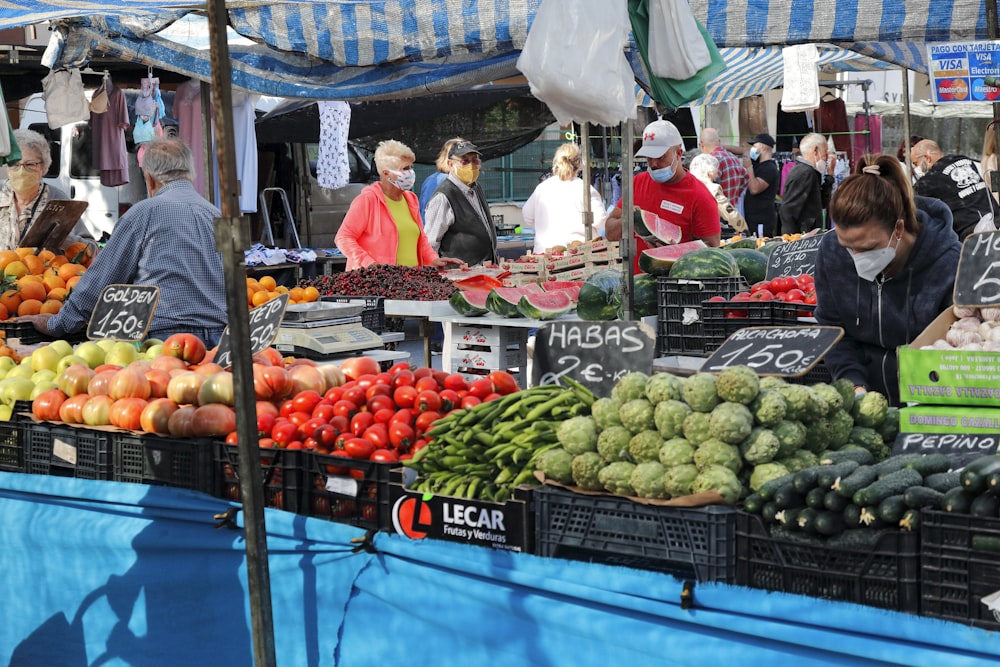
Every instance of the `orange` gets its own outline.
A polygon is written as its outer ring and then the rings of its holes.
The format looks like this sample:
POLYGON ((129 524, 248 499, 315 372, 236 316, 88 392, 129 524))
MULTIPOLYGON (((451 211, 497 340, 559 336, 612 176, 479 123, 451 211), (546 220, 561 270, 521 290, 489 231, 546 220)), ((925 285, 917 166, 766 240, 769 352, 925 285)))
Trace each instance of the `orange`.
POLYGON ((85 267, 83 265, 70 262, 62 265, 58 268, 58 276, 68 283, 68 282, 73 276, 77 276, 81 274, 85 271, 85 267))
POLYGON ((34 254, 34 248, 30 247, 19 247, 15 249, 15 251, 21 259, 30 254, 34 254))
POLYGON ((66 287, 68 290, 72 290, 82 277, 79 275, 74 275, 66 281, 66 287))
POLYGON ((7 309, 9 313, 16 313, 21 303, 22 299, 17 290, 12 289, 0 294, 0 303, 7 309))
POLYGON ((0 251, 0 268, 4 268, 13 261, 19 260, 20 258, 15 251, 11 250, 0 251))
POLYGON ((65 281, 59 277, 57 273, 50 273, 48 270, 43 277, 42 282, 46 287, 50 291, 54 289, 65 287, 65 281))
POLYGON ((261 287, 269 291, 273 291, 276 287, 276 283, 275 279, 271 276, 266 275, 261 277, 258 281, 261 287))
POLYGON ((269 300, 268 296, 268 292, 262 290, 255 292, 252 296, 251 301, 251 305, 255 307, 261 305, 269 300))
POLYGON ((26 266, 30 274, 37 275, 41 274, 46 268, 44 261, 36 255, 31 254, 24 257, 22 261, 26 266))
POLYGON ((69 261, 64 255, 56 255, 50 262, 50 267, 57 267, 61 266, 69 261))
POLYGON ((0 320, 5 320, 9 318, 9 313, 5 305, 0 304, 0 320))
POLYGON ((89 246, 81 242, 77 242, 67 246, 64 253, 71 263, 78 263, 84 266, 89 265, 92 256, 92 252, 89 246))
POLYGON ((56 255, 55 253, 47 249, 43 249, 37 253, 37 257, 43 261, 47 266, 51 261, 56 255))
POLYGON ((303 296, 304 292, 303 288, 299 287, 293 287, 288 291, 290 302, 295 303, 299 303, 303 301, 303 296))
POLYGON ((11 277, 19 278, 29 274, 29 269, 22 261, 17 260, 8 264, 4 269, 4 274, 11 277))
POLYGON ((275 295, 287 293, 289 291, 287 287, 283 285, 277 285, 271 292, 272 295, 275 295))
POLYGON ((39 282, 29 281, 24 281, 17 284, 22 300, 44 300, 47 292, 45 285, 39 282))
POLYGON ((64 287, 54 287, 47 292, 47 299, 52 300, 64 301, 69 291, 64 287))
POLYGON ((319 300, 319 293, 318 289, 313 286, 308 286, 303 289, 303 297, 306 302, 314 302, 319 300))
POLYGON ((41 312, 42 302, 36 299, 23 300, 18 308, 17 313, 20 316, 39 314, 41 312))
POLYGON ((40 313, 47 314, 55 314, 59 312, 62 306, 62 302, 54 299, 51 299, 44 301, 40 309, 40 313))

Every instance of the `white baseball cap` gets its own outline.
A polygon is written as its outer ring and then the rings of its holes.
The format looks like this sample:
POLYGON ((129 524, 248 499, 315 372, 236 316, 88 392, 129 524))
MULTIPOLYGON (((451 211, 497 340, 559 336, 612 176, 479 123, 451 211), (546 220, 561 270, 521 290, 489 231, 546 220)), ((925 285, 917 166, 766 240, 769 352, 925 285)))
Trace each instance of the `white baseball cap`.
POLYGON ((636 153, 636 157, 658 158, 665 154, 667 150, 675 146, 683 146, 683 140, 675 125, 668 121, 658 120, 647 125, 643 131, 643 145, 636 153))

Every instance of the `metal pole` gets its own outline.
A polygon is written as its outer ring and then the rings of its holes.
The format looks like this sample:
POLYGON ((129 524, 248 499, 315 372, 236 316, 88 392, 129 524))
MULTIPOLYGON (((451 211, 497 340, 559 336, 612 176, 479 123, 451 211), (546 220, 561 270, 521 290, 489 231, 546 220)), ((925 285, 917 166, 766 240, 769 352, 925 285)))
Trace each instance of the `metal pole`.
POLYGON ((227 309, 232 346, 235 403, 236 407, 241 497, 243 504, 254 663, 258 667, 274 667, 276 663, 261 472, 255 414, 255 399, 249 340, 248 304, 246 298, 244 253, 249 235, 249 217, 240 216, 238 181, 236 177, 231 85, 231 68, 226 34, 227 14, 224 0, 210 0, 207 4, 210 34, 212 85, 217 143, 216 152, 219 169, 220 197, 222 217, 216 220, 215 231, 216 247, 222 256, 225 274, 227 309))
POLYGON ((593 213, 591 209, 590 186, 591 177, 590 160, 590 142, 589 124, 585 122, 581 124, 581 154, 583 189, 583 220, 585 231, 585 240, 590 241, 593 237, 593 213))
MULTIPOLYGON (((986 0, 986 11, 988 36, 992 40, 996 40, 1000 35, 1000 24, 998 24, 998 9, 996 0, 986 0)), ((1000 171, 994 169, 991 173, 990 183, 988 185, 991 192, 1000 192, 1000 171)), ((994 134, 996 150, 1000 150, 1000 123, 993 123, 992 128, 994 134)), ((1000 102, 994 102, 992 106, 994 119, 1000 118, 1000 102)), ((984 155, 982 157, 984 161, 988 158, 984 155)))
POLYGON ((909 73, 908 68, 902 67, 902 92, 904 109, 903 110, 903 124, 905 148, 905 157, 904 159, 906 172, 911 181, 913 173, 910 155, 911 146, 910 141, 911 134, 910 125, 909 86, 908 81, 909 73))
POLYGON ((632 149, 633 137, 631 121, 626 119, 622 125, 623 130, 622 135, 622 236, 620 244, 623 264, 623 320, 633 320, 632 314, 634 309, 633 270, 633 258, 636 253, 633 219, 633 158, 632 149))

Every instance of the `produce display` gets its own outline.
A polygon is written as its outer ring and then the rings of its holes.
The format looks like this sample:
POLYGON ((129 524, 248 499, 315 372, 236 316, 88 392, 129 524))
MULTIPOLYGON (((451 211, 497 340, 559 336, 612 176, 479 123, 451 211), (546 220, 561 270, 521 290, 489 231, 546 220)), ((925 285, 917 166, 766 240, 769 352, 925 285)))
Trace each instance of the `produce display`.
POLYGON ((782 276, 767 280, 762 280, 752 283, 748 291, 740 292, 727 299, 721 295, 714 295, 705 300, 711 303, 725 303, 731 306, 725 309, 726 316, 732 318, 744 318, 748 316, 748 311, 732 305, 737 302, 751 302, 755 301, 797 304, 803 307, 795 310, 795 315, 803 317, 813 316, 813 308, 816 304, 816 294, 814 278, 809 274, 801 274, 796 276, 782 276))
POLYGON ((449 302, 457 313, 467 317, 484 315, 491 312, 502 317, 522 317, 541 320, 551 320, 575 309, 579 291, 582 283, 565 281, 549 281, 538 283, 529 283, 516 287, 495 287, 491 289, 463 289, 456 292, 449 298, 449 302))
POLYGON ((1000 351, 1000 308, 996 307, 974 308, 966 308, 955 306, 953 310, 956 319, 950 326, 943 339, 940 339, 920 349, 941 350, 956 349, 970 351, 983 351, 996 352, 1000 351))
POLYGON ((289 304, 316 302, 320 296, 319 291, 313 286, 287 288, 283 285, 277 285, 275 279, 270 276, 262 276, 259 280, 248 277, 246 281, 248 306, 254 308, 285 293, 289 294, 289 304))
POLYGON ((387 299, 425 301, 446 300, 458 289, 451 280, 443 276, 433 266, 410 267, 380 264, 373 264, 365 267, 331 275, 301 279, 298 286, 304 289, 311 287, 316 288, 321 296, 380 296, 387 299))
POLYGON ((64 254, 58 255, 49 250, 30 248, 20 248, 0 252, 0 269, 2 273, 0 280, 0 320, 6 320, 19 316, 43 313, 54 314, 60 311, 63 302, 91 262, 92 254, 88 246, 80 241, 67 247, 64 254))

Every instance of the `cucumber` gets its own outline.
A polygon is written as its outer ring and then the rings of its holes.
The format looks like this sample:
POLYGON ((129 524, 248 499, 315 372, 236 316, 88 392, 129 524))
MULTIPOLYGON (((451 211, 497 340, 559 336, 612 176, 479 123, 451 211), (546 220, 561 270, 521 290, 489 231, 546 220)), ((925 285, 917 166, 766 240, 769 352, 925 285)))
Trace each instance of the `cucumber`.
POLYGON ((844 518, 840 512, 830 511, 819 511, 814 524, 815 530, 821 535, 829 537, 841 533, 845 528, 844 518))
POLYGON ((792 530, 797 529, 797 521, 798 513, 804 508, 794 507, 781 509, 775 516, 777 523, 787 529, 792 530))
POLYGON ((849 499, 841 495, 836 490, 830 490, 825 493, 824 498, 824 509, 835 512, 843 512, 850 503, 849 499))
POLYGON ((800 508, 804 506, 804 499, 800 493, 796 491, 792 483, 787 483, 776 491, 773 498, 774 502, 782 509, 793 508, 800 508))
POLYGON ((905 493, 905 489, 922 484, 922 476, 915 470, 903 467, 882 477, 875 482, 855 493, 852 499, 855 504, 862 505, 876 505, 889 496, 905 493))
POLYGON ((873 483, 877 480, 877 472, 874 466, 866 465, 862 465, 857 468, 851 473, 835 482, 834 487, 835 491, 846 498, 852 498, 855 493, 873 483))
POLYGON ((926 455, 913 453, 915 454, 904 454, 896 455, 875 464, 876 472, 880 478, 906 467, 910 463, 919 459, 926 455))
POLYGON ((862 465, 871 465, 875 462, 874 455, 869 451, 865 449, 850 449, 848 450, 841 450, 830 452, 823 456, 820 461, 821 464, 837 464, 849 460, 853 460, 862 465))
POLYGON ((974 496, 968 493, 961 487, 956 487, 943 494, 939 507, 944 511, 962 514, 967 514, 974 496))
POLYGON ((819 537, 812 535, 805 534, 796 530, 792 530, 780 524, 776 524, 770 528, 770 536, 774 539, 797 543, 820 546, 824 543, 819 537))
POLYGON ((1000 499, 991 492, 987 491, 974 498, 970 504, 968 514, 979 517, 996 518, 1000 509, 1000 499))
POLYGON ((815 487, 808 492, 805 496, 805 502, 807 507, 818 510, 825 509, 824 501, 827 491, 825 491, 821 488, 815 487))
POLYGON ((992 473, 1000 471, 1000 457, 993 455, 978 458, 967 464, 960 473, 960 479, 962 487, 968 492, 972 494, 977 495, 986 490, 989 477, 992 473))
POLYGON ((743 500, 743 507, 746 512, 756 514, 760 514, 765 502, 759 494, 755 493, 752 493, 743 500))
POLYGON ((908 508, 907 504, 905 503, 903 494, 895 494, 884 499, 879 503, 878 510, 878 518, 886 524, 897 524, 902 518, 908 508))
POLYGON ((907 531, 915 531, 919 529, 920 519, 920 510, 912 508, 906 511, 899 523, 900 528, 907 531))
POLYGON ((810 507, 805 507, 800 510, 796 518, 796 523, 799 529, 800 530, 808 534, 817 534, 815 523, 819 513, 817 510, 810 507))
POLYGON ((1000 552, 1000 536, 984 535, 973 535, 971 539, 971 546, 973 550, 982 551, 1000 552))
POLYGON ((959 470, 927 475, 924 480, 924 486, 943 493, 957 487, 961 487, 960 474, 959 470))
POLYGON ((916 509, 920 509, 924 507, 936 508, 940 506, 941 500, 944 494, 941 492, 925 486, 915 486, 908 489, 904 492, 904 501, 909 508, 916 509))
POLYGON ((830 490, 838 480, 849 475, 857 469, 860 465, 858 462, 849 460, 844 462, 828 466, 824 466, 819 473, 817 480, 819 486, 825 490, 830 490))
POLYGON ((809 491, 817 486, 817 480, 821 466, 812 466, 794 473, 793 483, 795 490, 802 494, 807 494, 809 491))
POLYGON ((925 477, 932 474, 938 474, 946 472, 951 469, 951 462, 948 456, 942 453, 935 453, 933 454, 926 454, 906 464, 905 466, 915 470, 925 477))
POLYGON ((859 505, 850 504, 845 507, 843 512, 843 516, 846 529, 856 529, 861 527, 861 513, 862 509, 859 505))
POLYGON ((995 494, 1000 495, 1000 471, 994 471, 987 476, 987 489, 991 491, 995 494))
POLYGON ((844 549, 848 549, 856 551, 869 551, 875 548, 885 531, 871 530, 867 528, 856 528, 852 529, 848 528, 839 534, 828 539, 827 544, 830 548, 844 549))
POLYGON ((780 477, 765 482, 756 492, 766 501, 772 500, 776 491, 785 485, 793 482, 795 473, 789 473, 780 477))
POLYGON ((774 523, 776 520, 775 516, 781 509, 772 501, 767 501, 763 506, 761 512, 761 517, 765 523, 774 523))
POLYGON ((862 527, 875 529, 884 527, 885 523, 881 519, 878 513, 879 509, 877 505, 867 506, 861 508, 860 521, 862 527))

